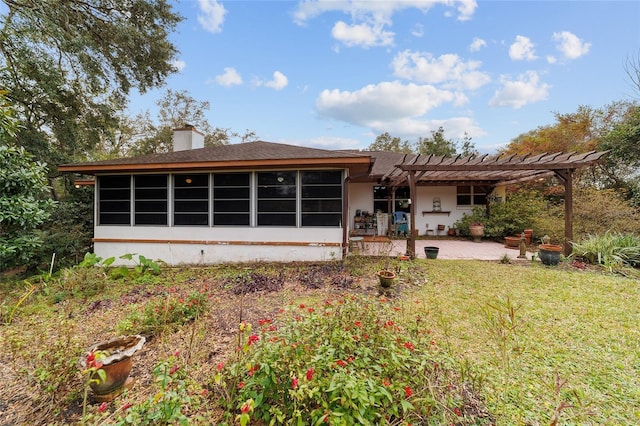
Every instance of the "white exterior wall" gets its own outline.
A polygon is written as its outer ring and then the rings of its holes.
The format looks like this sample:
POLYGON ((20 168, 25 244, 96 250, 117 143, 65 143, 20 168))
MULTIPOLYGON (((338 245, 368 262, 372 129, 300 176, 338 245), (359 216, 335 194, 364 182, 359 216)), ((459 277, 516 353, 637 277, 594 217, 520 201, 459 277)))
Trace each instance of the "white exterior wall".
MULTIPOLYGON (((445 225, 445 230, 441 235, 458 220, 462 218, 465 213, 471 213, 473 208, 469 206, 457 206, 457 186, 417 186, 417 196, 413 200, 415 212, 415 225, 419 235, 427 235, 427 229, 434 230, 433 235, 437 235, 437 225, 445 225), (442 213, 421 213, 433 211, 433 197, 440 197, 442 213)), ((373 212, 373 188, 377 184, 369 183, 350 184, 349 195, 349 231, 353 226, 353 217, 357 209, 373 212)), ((495 194, 504 197, 504 188, 496 188, 495 194)))
POLYGON ((341 259, 342 228, 275 228, 205 227, 96 226, 94 230, 95 234, 94 252, 102 258, 115 257, 117 264, 132 264, 118 257, 124 254, 133 253, 155 260, 160 260, 172 266, 187 264, 212 264, 230 262, 269 261, 319 261, 341 259))

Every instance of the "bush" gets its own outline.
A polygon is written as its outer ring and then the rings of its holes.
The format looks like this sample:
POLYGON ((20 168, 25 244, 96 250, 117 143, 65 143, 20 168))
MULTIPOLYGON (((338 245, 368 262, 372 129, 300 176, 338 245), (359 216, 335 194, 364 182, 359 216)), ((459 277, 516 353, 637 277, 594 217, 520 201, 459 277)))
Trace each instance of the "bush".
POLYGON ((625 235, 618 233, 612 233, 608 232, 601 235, 593 235, 577 243, 573 244, 573 256, 586 261, 592 264, 600 264, 608 267, 625 266, 635 267, 640 266, 640 237, 629 234, 625 235))
POLYGON ((253 331, 251 324, 241 324, 237 356, 228 366, 219 363, 213 385, 220 395, 229 423, 284 424, 319 424, 324 423, 340 425, 361 424, 457 424, 479 422, 466 400, 470 392, 465 393, 448 366, 452 362, 440 349, 419 316, 410 324, 402 325, 397 322, 397 313, 385 299, 347 296, 323 302, 322 306, 299 305, 275 318, 259 320, 259 330, 253 331))
POLYGON ((124 319, 117 326, 119 332, 126 334, 157 334, 166 329, 184 324, 197 318, 208 310, 207 296, 198 292, 194 291, 185 296, 173 291, 160 298, 146 303, 140 312, 139 306, 134 306, 134 310, 124 319))
POLYGON ((521 233, 525 229, 533 228, 536 218, 540 213, 545 211, 545 204, 541 195, 535 191, 525 190, 520 190, 509 193, 505 201, 500 203, 492 203, 489 216, 486 215, 485 207, 475 207, 471 214, 466 214, 454 224, 462 236, 469 236, 469 224, 478 222, 484 224, 484 229, 485 237, 501 240, 506 236, 511 236, 517 233, 521 233))

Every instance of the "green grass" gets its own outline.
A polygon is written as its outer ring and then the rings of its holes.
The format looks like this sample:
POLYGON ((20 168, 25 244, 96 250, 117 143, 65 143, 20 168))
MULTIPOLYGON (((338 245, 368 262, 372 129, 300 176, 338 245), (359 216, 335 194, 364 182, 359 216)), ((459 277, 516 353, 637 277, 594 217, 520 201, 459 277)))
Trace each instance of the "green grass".
POLYGON ((560 414, 567 424, 637 424, 640 420, 640 328, 640 285, 634 280, 588 272, 565 271, 543 267, 520 266, 468 261, 439 261, 430 265, 429 274, 432 284, 415 294, 430 307, 431 314, 454 356, 460 359, 470 359, 488 378, 484 392, 490 407, 502 424, 547 424, 556 407, 563 401, 573 405, 560 414), (517 307, 515 337, 508 342, 510 368, 507 372, 503 367, 499 341, 494 338, 487 324, 489 305, 503 304, 507 298, 517 307), (555 384, 558 377, 567 383, 558 390, 555 384))
MULTIPOLYGON (((442 260, 423 260, 412 262, 392 262, 394 267, 400 265, 399 296, 391 301, 398 308, 398 321, 415 321, 418 314, 440 347, 449 352, 463 378, 480 385, 480 394, 498 425, 552 424, 557 419, 557 425, 631 425, 640 423, 640 287, 638 281, 616 275, 561 267, 551 268, 535 264, 501 264, 497 262, 442 260)), ((119 281, 99 282, 99 273, 70 276, 58 283, 38 284, 37 290, 19 305, 11 324, 0 325, 0 359, 8 360, 9 376, 6 392, 31 385, 37 397, 46 398, 46 392, 33 384, 50 381, 66 392, 58 395, 64 406, 64 395, 72 396, 78 380, 74 365, 60 364, 70 347, 78 357, 91 342, 114 335, 117 321, 127 315, 134 305, 121 304, 125 293, 141 286, 150 290, 170 286, 186 293, 207 286, 212 314, 197 319, 195 323, 158 336, 149 347, 147 368, 175 349, 192 354, 188 372, 194 383, 205 384, 219 358, 212 360, 209 334, 215 331, 221 312, 216 300, 229 278, 246 271, 247 265, 225 265, 201 269, 165 270, 150 283, 119 281), (113 300, 109 308, 89 309, 91 302, 100 299, 113 300), (62 301, 55 297, 64 290, 62 301)), ((273 312, 285 303, 324 299, 327 289, 303 291, 285 289, 280 295, 247 297, 245 310, 255 309, 249 303, 273 312)), ((378 284, 374 274, 380 264, 380 259, 355 256, 345 263, 360 286, 352 291, 376 294, 378 284)), ((3 282, 0 288, 3 322, 25 291, 25 284, 3 282)), ((253 270, 280 270, 290 277, 305 264, 253 265, 253 270)), ((207 410, 217 410, 212 398, 198 413, 207 417, 207 410)), ((54 421, 51 417, 38 420, 43 422, 54 421)), ((233 327, 232 318, 224 326, 233 327)))

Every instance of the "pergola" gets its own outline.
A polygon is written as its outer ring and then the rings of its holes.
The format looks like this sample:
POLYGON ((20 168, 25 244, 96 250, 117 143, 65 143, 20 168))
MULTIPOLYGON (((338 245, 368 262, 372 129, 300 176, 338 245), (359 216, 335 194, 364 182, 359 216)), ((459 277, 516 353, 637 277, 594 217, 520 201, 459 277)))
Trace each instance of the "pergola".
MULTIPOLYGON (((571 251, 570 242, 573 238, 573 173, 577 170, 596 164, 607 151, 591 151, 583 154, 569 153, 547 153, 536 155, 513 155, 450 157, 408 154, 404 155, 401 161, 386 169, 388 171, 379 179, 385 186, 394 187, 408 185, 411 199, 415 199, 417 185, 473 185, 491 187, 513 184, 554 176, 564 185, 565 229, 564 251, 567 256, 571 251)), ((408 255, 415 256, 415 202, 410 207, 410 229, 407 246, 408 255)))

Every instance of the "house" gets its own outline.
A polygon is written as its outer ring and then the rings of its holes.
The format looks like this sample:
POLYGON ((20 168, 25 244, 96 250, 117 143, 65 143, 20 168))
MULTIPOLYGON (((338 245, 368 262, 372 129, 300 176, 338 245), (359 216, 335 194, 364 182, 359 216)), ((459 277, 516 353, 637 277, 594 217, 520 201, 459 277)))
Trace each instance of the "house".
POLYGON ((126 253, 135 253, 163 261, 170 265, 255 261, 317 261, 341 258, 348 252, 350 235, 373 235, 390 231, 389 213, 404 211, 409 219, 409 240, 413 245, 415 236, 443 231, 476 205, 485 205, 488 200, 503 197, 505 184, 557 174, 570 182, 573 170, 595 163, 603 153, 545 155, 533 157, 485 157, 450 158, 383 152, 326 150, 260 141, 204 148, 204 135, 190 125, 174 131, 174 152, 58 166, 59 171, 95 176, 95 205, 94 250, 99 257, 118 257, 126 253))

